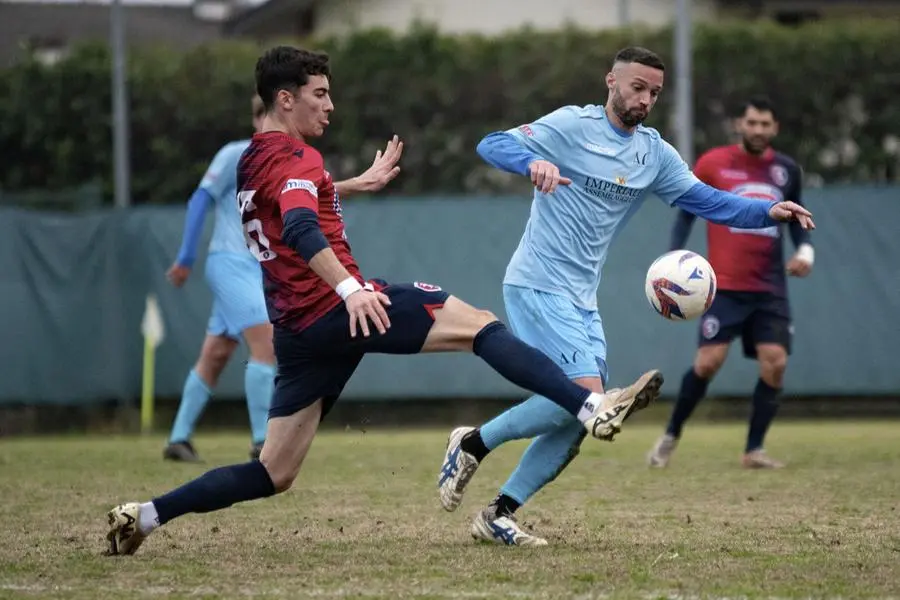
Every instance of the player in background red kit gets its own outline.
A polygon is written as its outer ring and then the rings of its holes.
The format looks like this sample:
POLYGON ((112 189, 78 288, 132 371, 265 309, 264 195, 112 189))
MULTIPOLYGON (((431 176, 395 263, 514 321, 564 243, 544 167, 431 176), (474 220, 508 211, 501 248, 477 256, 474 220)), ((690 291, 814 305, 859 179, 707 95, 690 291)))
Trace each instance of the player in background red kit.
MULTIPOLYGON (((807 231, 793 221, 788 228, 797 251, 785 266, 783 259, 782 227, 778 226, 757 230, 739 230, 711 223, 707 225, 709 262, 717 274, 718 291, 713 304, 701 320, 699 347, 692 368, 685 374, 666 432, 647 456, 649 464, 660 468, 667 465, 682 433, 683 425, 706 392, 709 383, 725 361, 732 340, 740 335, 745 356, 758 360, 760 376, 754 391, 748 435, 741 465, 747 468, 781 468, 784 464, 769 457, 763 449, 765 435, 776 413, 793 332, 785 273, 799 277, 807 277, 813 265, 814 253, 807 231)), ((699 158, 694 171, 699 178, 710 185, 736 194, 768 199, 774 202, 788 200, 801 204, 802 172, 791 158, 774 150, 770 145, 778 130, 777 114, 766 98, 754 98, 745 103, 737 123, 742 139, 740 144, 714 148, 699 158)), ((690 213, 680 211, 673 229, 671 249, 684 248, 694 217, 690 213)))
MULTIPOLYGON (((237 193, 247 245, 262 265, 264 291, 270 320, 273 324, 277 373, 264 446, 258 460, 217 468, 149 502, 120 504, 108 512, 109 554, 133 554, 151 531, 181 515, 219 510, 236 503, 266 497, 291 488, 323 417, 327 414, 366 353, 411 354, 430 352, 473 352, 511 382, 554 401, 578 418, 595 438, 610 441, 626 418, 658 395, 658 376, 644 376, 626 389, 597 394, 573 382, 549 356, 517 339, 491 312, 477 309, 433 285, 423 283, 389 284, 381 280, 365 281, 352 255, 343 224, 339 185, 324 168, 322 156, 305 141, 323 135, 334 109, 330 95, 330 71, 327 55, 281 46, 268 51, 256 63, 256 86, 267 111, 260 132, 254 135, 238 164, 237 193)), ((466 468, 452 462, 447 470, 466 468)))

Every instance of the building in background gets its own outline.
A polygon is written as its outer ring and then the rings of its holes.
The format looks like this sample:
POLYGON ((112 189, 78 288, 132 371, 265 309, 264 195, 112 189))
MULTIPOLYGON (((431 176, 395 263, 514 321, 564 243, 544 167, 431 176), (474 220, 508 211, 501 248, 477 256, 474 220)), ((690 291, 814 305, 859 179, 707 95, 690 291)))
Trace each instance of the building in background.
MULTIPOLYGON (((554 30, 572 24, 591 30, 611 28, 627 23, 651 27, 664 26, 672 21, 676 4, 673 0, 555 0, 550 11, 545 0, 124 0, 129 44, 168 44, 181 49, 222 37, 245 37, 259 40, 317 35, 339 35, 376 26, 402 32, 417 22, 434 25, 446 33, 477 33, 490 35, 527 26, 540 30, 554 30)), ((73 43, 90 39, 108 39, 110 24, 110 0, 0 0, 0 64, 12 63, 31 48, 45 61, 57 60, 73 43)), ((767 18, 791 25, 813 19, 869 15, 881 18, 900 18, 900 0, 692 0, 695 20, 750 19, 767 18)))
MULTIPOLYGON (((0 65, 7 65, 16 61, 30 50, 44 61, 52 62, 63 56, 69 47, 81 41, 108 39, 110 30, 110 1, 89 1, 0 0, 0 65)), ((230 6, 221 3, 195 2, 191 0, 127 0, 123 3, 127 26, 126 34, 129 44, 168 44, 179 49, 222 37, 222 20, 230 14, 230 6)))
MULTIPOLYGON (((606 29, 628 23, 653 27, 666 25, 673 20, 676 3, 672 0, 554 0, 550 9, 546 0, 269 0, 261 4, 233 9, 225 25, 226 34, 264 39, 270 37, 343 34, 358 29, 382 27, 402 32, 417 21, 436 25, 446 33, 479 33, 489 35, 528 26, 541 30, 557 29, 571 23, 585 29, 606 29)), ((896 0, 693 0, 693 15, 696 20, 749 19, 770 19, 790 25, 814 19, 869 15, 884 18, 900 18, 900 3, 896 0)))

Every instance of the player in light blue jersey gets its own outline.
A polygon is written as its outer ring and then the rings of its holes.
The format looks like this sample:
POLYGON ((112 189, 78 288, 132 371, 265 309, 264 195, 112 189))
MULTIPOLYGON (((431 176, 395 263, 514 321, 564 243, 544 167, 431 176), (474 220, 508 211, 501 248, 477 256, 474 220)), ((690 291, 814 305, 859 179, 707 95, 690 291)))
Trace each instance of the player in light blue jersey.
MULTIPOLYGON (((614 434, 602 438, 611 441, 625 419, 657 398, 663 377, 653 369, 625 388, 608 390, 607 348, 596 300, 602 269, 611 243, 649 194, 707 220, 740 228, 757 228, 795 219, 806 228, 814 227, 810 213, 798 204, 750 199, 720 191, 698 181, 677 152, 656 130, 642 126, 663 87, 664 65, 650 50, 634 47, 619 51, 606 78, 609 94, 606 106, 565 106, 527 125, 486 136, 477 148, 484 161, 502 170, 530 177, 536 189, 526 229, 506 271, 503 290, 508 317, 515 334, 556 360, 573 381, 602 396, 601 410, 616 411, 614 434)), ((475 517, 471 531, 474 538, 507 545, 546 546, 546 540, 521 529, 514 518, 515 511, 545 485, 554 479, 578 453, 587 430, 576 418, 541 396, 534 396, 478 428, 460 427, 452 431, 437 482, 443 508, 453 512, 460 504, 466 486, 488 453, 509 440, 535 438, 494 500, 475 517)))
MULTIPOLYGON (((250 139, 226 143, 217 153, 188 203, 185 228, 179 254, 166 275, 174 286, 181 287, 191 275, 208 208, 214 208, 215 222, 205 269, 206 279, 214 298, 206 336, 197 361, 186 378, 178 411, 163 455, 166 459, 192 462, 200 460, 191 440, 197 422, 241 338, 247 343, 250 355, 245 372, 245 391, 251 426, 251 457, 258 457, 265 437, 268 411, 274 386, 275 366, 272 335, 262 288, 262 276, 258 261, 250 254, 245 241, 236 198, 236 171, 238 161, 250 139)), ((261 101, 255 97, 252 102, 254 131, 258 130, 265 112, 261 101)))

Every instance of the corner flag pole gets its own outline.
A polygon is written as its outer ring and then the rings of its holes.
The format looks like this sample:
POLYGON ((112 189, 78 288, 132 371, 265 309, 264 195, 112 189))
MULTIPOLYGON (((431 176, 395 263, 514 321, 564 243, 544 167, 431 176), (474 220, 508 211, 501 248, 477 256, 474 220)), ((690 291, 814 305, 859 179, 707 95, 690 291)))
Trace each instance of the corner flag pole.
POLYGON ((155 295, 149 294, 146 299, 145 313, 142 320, 141 329, 144 340, 142 389, 141 398, 141 433, 150 433, 153 427, 154 411, 155 355, 156 349, 163 341, 165 334, 163 320, 155 295))

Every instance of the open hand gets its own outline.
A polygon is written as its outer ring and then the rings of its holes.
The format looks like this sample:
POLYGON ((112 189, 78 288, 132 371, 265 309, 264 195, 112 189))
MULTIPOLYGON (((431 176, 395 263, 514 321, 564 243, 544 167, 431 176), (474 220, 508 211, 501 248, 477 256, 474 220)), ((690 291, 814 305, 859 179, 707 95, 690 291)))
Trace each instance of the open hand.
POLYGON ((561 176, 558 167, 546 160, 536 160, 529 164, 529 171, 532 183, 538 189, 545 194, 554 192, 558 185, 567 185, 571 184, 571 179, 561 176))
POLYGON ((779 221, 790 221, 797 220, 803 229, 811 230, 816 228, 812 218, 812 214, 807 209, 800 205, 790 201, 784 201, 773 204, 768 213, 772 219, 779 221))
POLYGON ((382 189, 400 173, 400 168, 397 164, 402 156, 403 144, 395 134, 387 145, 384 151, 378 150, 371 166, 363 173, 355 178, 354 187, 359 192, 376 192, 382 189))
POLYGON ((351 338, 356 338, 358 326, 364 337, 370 337, 369 318, 379 333, 383 335, 390 326, 390 322, 385 307, 391 305, 390 300, 384 293, 362 289, 348 296, 345 301, 346 307, 349 314, 349 324, 351 338))

